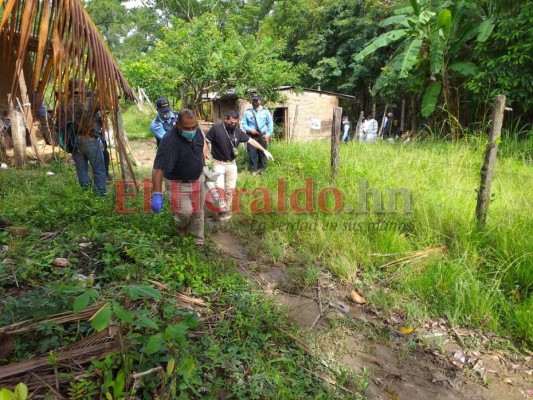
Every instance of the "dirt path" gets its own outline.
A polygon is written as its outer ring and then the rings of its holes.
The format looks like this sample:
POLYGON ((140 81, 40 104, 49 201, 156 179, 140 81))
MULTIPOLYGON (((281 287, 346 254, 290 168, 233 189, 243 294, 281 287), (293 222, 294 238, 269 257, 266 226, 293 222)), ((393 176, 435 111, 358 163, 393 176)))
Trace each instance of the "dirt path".
POLYGON ((310 345, 322 359, 359 372, 364 368, 370 371, 369 395, 374 399, 411 400, 443 399, 448 400, 469 399, 516 399, 533 398, 533 382, 530 377, 532 366, 513 364, 513 360, 498 352, 470 352, 449 338, 444 339, 441 351, 421 341, 420 336, 444 337, 444 333, 436 327, 407 335, 398 334, 394 327, 385 322, 368 307, 356 305, 345 300, 347 292, 345 288, 338 288, 326 275, 317 286, 321 288, 320 299, 316 288, 308 288, 297 293, 288 293, 283 288, 287 278, 285 268, 281 266, 265 265, 250 259, 241 241, 230 232, 217 230, 210 237, 227 256, 236 260, 240 271, 288 309, 290 317, 300 328, 300 337, 310 345), (351 323, 338 324, 336 328, 330 328, 331 322, 341 318, 351 323), (487 383, 482 385, 483 376, 487 383), (319 317, 321 307, 323 316, 319 317), (375 336, 377 330, 381 335, 375 336))
MULTIPOLYGON (((272 265, 251 259, 241 241, 230 232, 214 229, 210 237, 228 257, 236 260, 240 271, 267 293, 287 308, 291 319, 300 327, 299 337, 311 346, 321 359, 357 371, 365 368, 370 372, 369 395, 372 399, 403 400, 463 400, 505 400, 533 399, 533 365, 531 357, 518 359, 498 351, 471 351, 457 342, 471 338, 472 332, 467 330, 455 330, 452 336, 445 320, 433 321, 409 334, 397 333, 403 318, 400 311, 385 319, 371 308, 349 303, 345 298, 350 289, 339 287, 333 278, 323 275, 317 287, 297 290, 290 294, 286 289, 287 271, 284 265, 272 265), (343 320, 342 324, 335 323, 338 319, 343 320), (320 287, 320 299, 316 288, 320 287)), ((138 167, 145 172, 151 168, 155 154, 155 144, 153 140, 131 141, 132 154, 139 163, 138 167)))

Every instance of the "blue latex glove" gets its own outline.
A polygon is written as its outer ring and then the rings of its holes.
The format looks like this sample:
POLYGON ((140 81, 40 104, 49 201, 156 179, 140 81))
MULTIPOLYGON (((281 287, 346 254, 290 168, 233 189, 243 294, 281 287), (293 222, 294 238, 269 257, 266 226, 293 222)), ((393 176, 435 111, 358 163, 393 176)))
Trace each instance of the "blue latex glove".
POLYGON ((163 205, 163 197, 162 193, 158 192, 152 193, 151 208, 155 213, 159 213, 162 209, 163 205))

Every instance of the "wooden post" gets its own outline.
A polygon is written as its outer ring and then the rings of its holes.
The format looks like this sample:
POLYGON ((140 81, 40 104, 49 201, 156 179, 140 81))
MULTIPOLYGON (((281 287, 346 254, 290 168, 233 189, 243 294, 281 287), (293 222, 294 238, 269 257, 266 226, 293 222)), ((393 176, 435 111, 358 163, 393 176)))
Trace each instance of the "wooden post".
POLYGON ((117 127, 117 131, 115 136, 116 142, 116 147, 119 155, 119 159, 122 177, 123 180, 134 180, 134 175, 132 167, 128 157, 128 154, 126 144, 126 139, 124 131, 123 124, 122 116, 119 109, 114 115, 117 127))
POLYGON ((338 172, 339 157, 340 137, 341 129, 342 107, 334 107, 333 114, 333 120, 331 136, 331 172, 332 180, 335 180, 338 172))
POLYGON ((385 107, 385 108, 381 122, 378 133, 378 138, 381 138, 382 136, 383 127, 385 119, 387 114, 388 104, 385 107))
POLYGON ((359 137, 359 133, 361 128, 362 121, 364 117, 364 111, 361 111, 360 114, 356 127, 356 128, 353 135, 353 139, 357 138, 359 137))
POLYGON ((295 107, 295 112, 294 112, 292 128, 291 128, 289 136, 289 143, 292 143, 296 137, 295 133, 298 115, 299 106, 298 103, 295 107))
POLYGON ((140 111, 142 111, 143 107, 143 97, 142 92, 140 87, 138 85, 138 100, 137 105, 140 111))
POLYGON ((30 133, 30 137, 31 145, 37 159, 41 165, 44 164, 44 160, 40 154, 37 143, 36 132, 38 128, 39 124, 34 124, 31 105, 24 76, 22 68, 20 70, 18 78, 18 83, 21 95, 22 106, 19 101, 19 106, 24 113, 24 121, 28 130, 30 133))
POLYGON ((155 113, 157 113, 157 111, 151 102, 149 98, 146 94, 146 93, 143 88, 140 88, 140 89, 142 92, 144 98, 148 104, 151 110, 155 113))
POLYGON ((25 126, 23 122, 22 114, 18 111, 14 109, 13 101, 10 95, 8 99, 10 110, 12 142, 14 154, 15 167, 18 168, 23 167, 27 164, 26 145, 26 130, 25 126))
POLYGON ((404 127, 405 109, 406 103, 405 99, 402 99, 401 111, 400 130, 400 134, 399 136, 403 135, 404 131, 404 127))
POLYGON ((497 95, 493 105, 493 115, 489 135, 489 142, 486 151, 483 165, 481 171, 481 180, 480 187, 477 198, 476 214, 476 218, 478 222, 478 226, 484 226, 486 222, 487 214, 490 198, 491 185, 493 177, 494 168, 496 161, 499 137, 500 139, 504 115, 506 95, 497 95))

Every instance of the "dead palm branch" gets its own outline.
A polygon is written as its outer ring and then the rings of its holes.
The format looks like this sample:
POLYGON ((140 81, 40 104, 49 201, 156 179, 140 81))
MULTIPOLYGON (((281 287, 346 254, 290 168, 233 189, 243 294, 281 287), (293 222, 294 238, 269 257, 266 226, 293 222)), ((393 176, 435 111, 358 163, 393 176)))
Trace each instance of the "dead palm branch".
MULTIPOLYGON (((117 118, 119 109, 118 102, 121 97, 136 100, 136 95, 129 86, 110 51, 80 0, 0 0, 0 57, 3 63, 14 66, 6 78, 10 84, 10 94, 12 101, 22 86, 27 86, 27 92, 34 96, 32 106, 37 107, 42 101, 45 92, 54 94, 51 102, 56 110, 65 110, 70 99, 73 95, 75 85, 83 84, 82 101, 89 95, 96 99, 92 103, 109 114, 115 135, 119 130, 117 118), (21 87, 21 79, 26 81, 21 87)), ((123 141, 118 138, 119 150, 125 150, 123 141)), ((61 112, 56 117, 61 120, 61 112)), ((107 117, 103 122, 107 125, 107 117)))

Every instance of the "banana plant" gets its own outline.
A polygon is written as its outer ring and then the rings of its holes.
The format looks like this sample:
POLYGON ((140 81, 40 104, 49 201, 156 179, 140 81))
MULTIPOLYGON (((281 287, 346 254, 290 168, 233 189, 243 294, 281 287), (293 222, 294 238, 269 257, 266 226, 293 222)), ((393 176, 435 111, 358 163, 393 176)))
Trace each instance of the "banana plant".
MULTIPOLYGON (((465 48, 475 42, 483 42, 488 39, 494 27, 494 21, 490 18, 483 18, 483 14, 475 2, 466 0, 433 1, 429 0, 410 0, 410 6, 395 10, 394 15, 382 21, 379 26, 389 29, 354 56, 354 61, 361 62, 366 57, 381 48, 399 42, 396 49, 386 66, 386 70, 394 72, 393 79, 404 79, 422 73, 427 77, 422 104, 422 114, 425 118, 433 113, 442 93, 444 99, 444 105, 453 120, 457 120, 458 102, 452 85, 451 74, 466 76, 476 73, 476 66, 462 56, 469 56, 465 48)), ((390 80, 391 74, 387 74, 390 80)))

